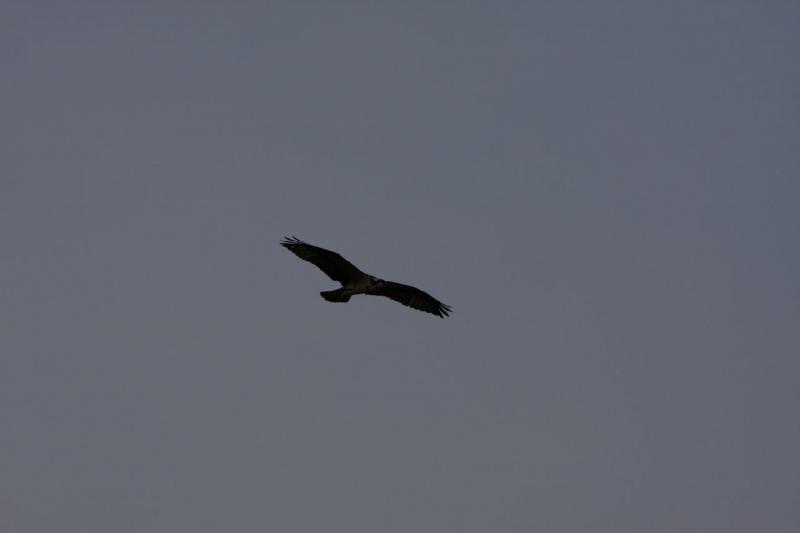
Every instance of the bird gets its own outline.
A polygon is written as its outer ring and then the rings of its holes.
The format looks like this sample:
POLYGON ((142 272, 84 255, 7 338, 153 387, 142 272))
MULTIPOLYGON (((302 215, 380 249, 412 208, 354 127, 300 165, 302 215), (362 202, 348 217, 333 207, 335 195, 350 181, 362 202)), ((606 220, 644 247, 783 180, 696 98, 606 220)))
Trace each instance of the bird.
POLYGON ((315 265, 329 277, 343 286, 338 289, 319 293, 328 302, 348 302, 353 295, 363 294, 387 297, 408 307, 435 315, 441 318, 448 316, 452 309, 427 293, 415 287, 381 279, 363 272, 339 254, 307 243, 293 236, 284 238, 280 244, 300 258, 315 265))

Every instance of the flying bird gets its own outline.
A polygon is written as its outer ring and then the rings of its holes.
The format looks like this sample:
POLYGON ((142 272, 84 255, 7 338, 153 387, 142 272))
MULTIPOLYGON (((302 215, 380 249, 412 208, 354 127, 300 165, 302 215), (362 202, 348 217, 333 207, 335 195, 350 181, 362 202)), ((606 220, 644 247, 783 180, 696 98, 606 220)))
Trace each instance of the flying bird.
POLYGON ((281 244, 300 258, 313 264, 323 271, 329 277, 343 286, 336 290, 320 292, 321 296, 329 302, 348 302, 353 295, 362 294, 384 296, 412 308, 433 314, 442 318, 449 315, 451 307, 442 303, 427 293, 415 287, 381 279, 365 273, 360 270, 338 253, 308 244, 295 237, 285 237, 281 244))

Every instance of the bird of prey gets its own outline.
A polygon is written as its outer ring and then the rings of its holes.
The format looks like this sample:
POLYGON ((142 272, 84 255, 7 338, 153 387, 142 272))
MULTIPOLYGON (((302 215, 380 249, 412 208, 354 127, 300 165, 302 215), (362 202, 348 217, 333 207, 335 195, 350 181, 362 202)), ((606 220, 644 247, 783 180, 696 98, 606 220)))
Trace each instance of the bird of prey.
POLYGON ((348 302, 352 295, 362 294, 384 296, 412 308, 433 314, 442 318, 449 315, 451 307, 442 303, 427 293, 415 287, 377 278, 361 271, 338 253, 308 244, 295 237, 285 237, 281 244, 300 258, 313 264, 323 271, 327 276, 341 284, 341 288, 335 290, 321 292, 321 297, 330 302, 348 302))

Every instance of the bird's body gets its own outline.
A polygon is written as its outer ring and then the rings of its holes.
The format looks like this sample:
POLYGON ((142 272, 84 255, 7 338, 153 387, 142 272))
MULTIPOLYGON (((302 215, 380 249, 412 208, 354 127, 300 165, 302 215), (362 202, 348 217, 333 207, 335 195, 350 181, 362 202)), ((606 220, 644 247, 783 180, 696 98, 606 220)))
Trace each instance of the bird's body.
POLYGON ((437 300, 425 292, 414 287, 381 279, 363 272, 337 253, 308 244, 296 238, 284 238, 281 244, 299 257, 314 264, 332 279, 341 283, 342 287, 336 290, 320 292, 321 296, 329 302, 348 302, 352 296, 360 294, 386 296, 407 306, 436 315, 443 318, 451 312, 451 308, 437 300))

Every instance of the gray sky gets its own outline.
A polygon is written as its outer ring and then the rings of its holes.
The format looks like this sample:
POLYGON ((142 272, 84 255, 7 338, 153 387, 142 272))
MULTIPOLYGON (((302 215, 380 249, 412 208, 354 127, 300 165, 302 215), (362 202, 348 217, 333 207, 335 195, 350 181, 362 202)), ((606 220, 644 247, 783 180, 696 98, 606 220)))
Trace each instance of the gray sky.
POLYGON ((0 12, 1 111, 0 132, 0 531, 16 533, 269 531, 274 532, 795 532, 800 526, 800 246, 800 116, 799 9, 795 2, 693 2, 240 2, 3 2, 0 12), (421 287, 455 308, 446 321, 379 298, 355 297, 348 305, 325 303, 318 294, 336 284, 277 245, 285 233, 337 251, 371 274, 421 287))

